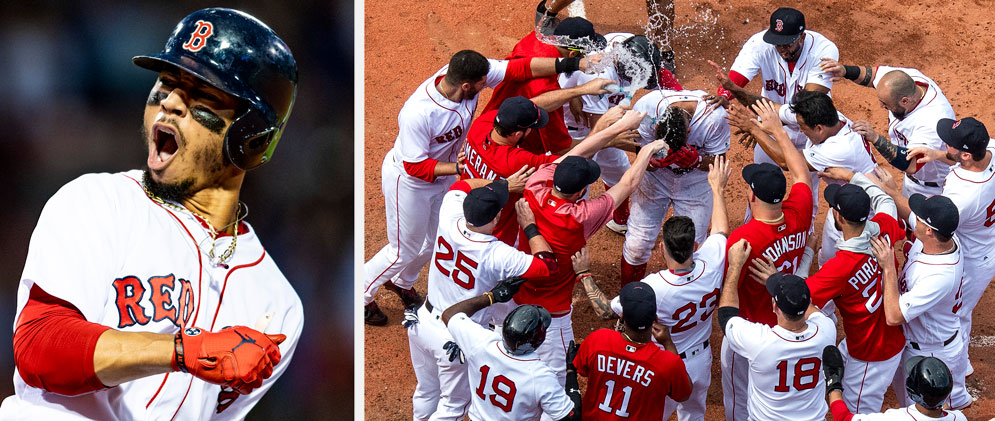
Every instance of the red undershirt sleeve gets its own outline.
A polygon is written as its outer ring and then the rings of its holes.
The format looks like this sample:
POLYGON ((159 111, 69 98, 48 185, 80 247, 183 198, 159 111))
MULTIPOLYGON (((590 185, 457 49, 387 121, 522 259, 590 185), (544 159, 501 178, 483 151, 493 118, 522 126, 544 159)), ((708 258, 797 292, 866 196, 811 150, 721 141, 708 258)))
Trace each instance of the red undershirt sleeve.
POLYGON ((530 266, 525 273, 520 276, 529 279, 550 276, 555 269, 555 260, 553 263, 554 267, 550 267, 549 262, 538 257, 534 257, 530 266))
POLYGON ((74 396, 106 388, 96 376, 93 364, 95 347, 100 335, 111 327, 88 322, 80 311, 72 304, 48 294, 35 284, 31 289, 29 299, 19 317, 13 338, 15 364, 21 377, 28 385, 63 395, 74 396))
POLYGON ((452 185, 449 189, 449 191, 453 191, 457 190, 461 191, 465 193, 469 193, 472 189, 471 189, 469 184, 464 180, 459 180, 452 185))
POLYGON ((731 81, 740 87, 745 87, 749 83, 749 79, 737 72, 731 70, 728 75, 731 81))
POLYGON ((838 400, 833 402, 830 406, 831 411, 834 421, 851 421, 853 417, 843 400, 838 400))
POLYGON ((438 164, 438 160, 432 159, 426 159, 416 163, 406 162, 408 161, 403 162, 404 168, 407 174, 413 177, 429 182, 434 182, 435 178, 436 178, 434 173, 436 165, 438 164))
POLYGON ((518 58, 510 60, 505 72, 505 81, 525 81, 533 78, 531 67, 531 57, 525 58, 518 58))

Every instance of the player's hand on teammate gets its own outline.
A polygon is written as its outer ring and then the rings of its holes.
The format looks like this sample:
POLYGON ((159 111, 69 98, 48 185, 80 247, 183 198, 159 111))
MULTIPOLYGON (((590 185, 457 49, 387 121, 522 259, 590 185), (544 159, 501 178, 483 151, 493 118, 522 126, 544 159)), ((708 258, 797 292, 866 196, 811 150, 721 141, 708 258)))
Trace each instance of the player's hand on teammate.
POLYGON ((637 129, 641 123, 644 118, 645 118, 647 113, 633 110, 627 110, 619 121, 612 125, 613 126, 617 125, 625 131, 637 129))
POLYGON ((916 164, 921 165, 933 161, 946 159, 947 155, 947 151, 938 150, 927 147, 918 146, 909 149, 906 155, 906 159, 911 161, 915 158, 916 164))
POLYGON ((749 107, 757 116, 758 120, 751 120, 751 123, 757 126, 764 132, 772 135, 779 131, 783 131, 783 123, 781 122, 777 107, 774 103, 766 99, 761 99, 749 107))
POLYGON ((672 341, 670 328, 656 321, 654 321, 651 327, 651 333, 657 343, 664 346, 664 348, 676 354, 676 347, 672 341))
POLYGON ((457 157, 456 163, 457 173, 456 175, 462 175, 465 167, 466 156, 464 151, 460 151, 457 157))
POLYGON ((443 348, 446 352, 449 358, 449 362, 454 362, 458 357, 460 364, 465 364, 465 357, 461 349, 457 343, 453 341, 449 341, 444 344, 443 348))
POLYGON ((491 289, 492 296, 495 303, 504 303, 510 301, 512 298, 518 291, 520 287, 527 279, 518 276, 514 276, 500 281, 495 287, 491 289))
POLYGON ((844 373, 844 362, 841 354, 838 348, 833 345, 829 345, 824 348, 822 356, 823 370, 826 383, 826 395, 835 390, 843 391, 842 380, 844 373))
POLYGON ((751 246, 748 241, 744 239, 740 239, 730 247, 727 253, 727 259, 729 265, 741 267, 746 262, 751 251, 751 246))
POLYGON ((592 69, 592 66, 596 65, 600 63, 602 59, 602 54, 598 53, 588 54, 581 58, 579 65, 579 69, 581 72, 588 73, 588 70, 592 69))
POLYGON ((855 174, 853 171, 846 168, 838 167, 828 167, 823 171, 819 171, 818 175, 829 180, 836 180, 845 182, 849 183, 855 174))
POLYGON ((895 259, 895 253, 893 248, 887 239, 880 237, 872 237, 870 240, 871 251, 873 255, 877 260, 880 267, 884 270, 886 266, 891 266, 895 259))
POLYGON ((571 256, 571 260, 574 272, 578 274, 590 270, 590 259, 588 250, 587 250, 586 246, 581 248, 578 252, 571 256))
POLYGON ((534 214, 525 198, 520 198, 515 204, 515 208, 517 215, 517 219, 520 227, 524 228, 531 224, 536 222, 534 214))
POLYGON ((874 142, 878 136, 870 122, 866 120, 856 120, 852 126, 854 131, 861 135, 865 142, 874 142))
POLYGON ((527 165, 525 165, 506 179, 508 186, 508 191, 512 193, 522 193, 528 178, 535 172, 535 168, 531 168, 527 165))
POLYGON ((623 132, 613 138, 604 148, 613 147, 625 150, 632 150, 637 149, 640 145, 639 140, 641 137, 637 130, 631 129, 623 132))
POLYGON ((208 332, 195 328, 185 329, 176 335, 172 369, 186 372, 206 382, 230 387, 240 394, 246 394, 261 386, 263 381, 272 375, 274 366, 281 361, 281 353, 278 345, 286 339, 285 334, 269 335, 244 326, 236 326, 223 329, 217 332, 208 332))
POLYGON ((732 91, 733 90, 739 89, 739 86, 732 82, 728 75, 721 66, 714 62, 708 59, 708 64, 714 68, 716 72, 715 74, 717 82, 725 89, 732 91))
POLYGON ((731 174, 731 169, 727 158, 720 155, 714 158, 712 164, 709 164, 709 171, 707 177, 709 184, 714 191, 723 191, 731 174))
POLYGON ((577 122, 581 125, 585 127, 590 127, 589 114, 583 111, 583 106, 582 101, 580 97, 576 97, 570 99, 567 103, 569 112, 577 122))
POLYGON ((728 109, 730 105, 730 101, 726 98, 719 95, 707 94, 702 97, 705 101, 708 107, 707 110, 711 111, 716 109, 720 107, 728 109))
POLYGON ((616 83, 610 79, 597 78, 587 82, 580 86, 582 92, 586 95, 598 95, 610 93, 610 92, 606 87, 616 83))
POLYGON ((749 268, 750 276, 756 281, 764 285, 765 285, 768 278, 772 275, 777 272, 777 269, 774 262, 765 257, 758 257, 753 259, 749 268))
POLYGON ((566 350, 566 371, 576 371, 576 367, 574 366, 573 362, 579 350, 580 345, 573 340, 568 343, 566 350))
MULTIPOLYGON (((731 127, 737 130, 733 134, 743 134, 752 137, 758 135, 762 135, 763 132, 756 123, 755 115, 744 106, 734 103, 728 108, 727 119, 731 127)), ((739 141, 743 143, 743 137, 739 141)))
POLYGON ((837 82, 844 79, 844 76, 846 72, 844 66, 836 60, 829 58, 822 58, 819 66, 822 71, 832 76, 832 81, 837 82))
POLYGON ((881 188, 883 191, 891 196, 899 196, 899 188, 894 178, 888 170, 881 166, 877 166, 874 170, 873 174, 865 174, 869 180, 881 188))
MULTIPOLYGON (((669 145, 662 139, 650 143, 646 145, 641 148, 638 154, 640 156, 653 156, 662 151, 669 151, 669 145)), ((664 153, 659 154, 664 156, 664 153)))

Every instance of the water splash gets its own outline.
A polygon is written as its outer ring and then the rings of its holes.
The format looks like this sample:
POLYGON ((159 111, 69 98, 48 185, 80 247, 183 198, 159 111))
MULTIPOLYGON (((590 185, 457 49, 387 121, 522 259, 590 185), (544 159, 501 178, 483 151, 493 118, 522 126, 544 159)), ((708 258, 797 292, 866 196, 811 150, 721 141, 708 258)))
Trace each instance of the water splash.
POLYGON ((718 12, 701 5, 694 6, 696 11, 688 15, 688 21, 679 25, 674 25, 669 16, 673 11, 672 3, 661 10, 655 3, 648 12, 649 17, 647 23, 644 27, 645 35, 664 50, 673 49, 678 55, 686 57, 709 57, 714 61, 721 56, 721 61, 727 61, 726 53, 722 48, 725 37, 724 28, 718 25, 718 12), (715 57, 707 52, 714 49, 715 57))

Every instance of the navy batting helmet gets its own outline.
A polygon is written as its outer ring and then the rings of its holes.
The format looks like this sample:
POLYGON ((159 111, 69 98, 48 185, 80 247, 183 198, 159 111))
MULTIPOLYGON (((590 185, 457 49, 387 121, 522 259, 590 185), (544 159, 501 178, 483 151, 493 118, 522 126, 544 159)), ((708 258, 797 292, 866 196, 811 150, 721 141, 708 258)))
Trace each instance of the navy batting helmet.
POLYGON ((551 322, 551 314, 541 306, 533 305, 521 305, 510 312, 504 321, 503 328, 503 337, 506 349, 514 355, 522 355, 536 350, 544 341, 547 329, 551 322))
POLYGON ((905 366, 907 374, 906 389, 909 396, 913 401, 929 409, 939 409, 952 390, 953 384, 952 376, 948 368, 943 361, 933 357, 926 357, 919 356, 908 359, 905 366))
POLYGON ((658 73, 662 64, 662 55, 660 49, 646 37, 641 35, 637 35, 626 39, 621 45, 622 51, 622 57, 617 56, 615 61, 617 73, 625 79, 631 81, 637 78, 642 79, 643 75, 648 72, 646 89, 656 89, 658 85, 658 73))
POLYGON ((297 65, 287 45, 265 24, 252 16, 237 10, 218 8, 198 10, 184 18, 175 28, 160 54, 133 57, 133 63, 144 68, 160 72, 165 66, 173 66, 196 76, 211 85, 242 100, 247 106, 246 111, 235 118, 225 135, 223 151, 227 160, 242 170, 251 169, 269 161, 281 136, 295 99, 298 79, 297 65))

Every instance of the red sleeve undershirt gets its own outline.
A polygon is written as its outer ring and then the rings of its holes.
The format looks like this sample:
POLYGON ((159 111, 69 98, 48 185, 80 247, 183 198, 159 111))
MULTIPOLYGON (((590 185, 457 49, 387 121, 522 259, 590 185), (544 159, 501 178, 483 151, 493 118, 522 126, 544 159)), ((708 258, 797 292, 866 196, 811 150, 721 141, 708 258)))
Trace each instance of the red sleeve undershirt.
POLYGON ((556 265, 555 259, 551 262, 538 257, 534 257, 532 263, 525 273, 520 276, 529 279, 550 276, 555 269, 556 265))
POLYGON ((15 364, 21 377, 28 385, 63 395, 73 396, 106 388, 95 375, 93 362, 96 343, 102 333, 110 328, 86 320, 81 312, 70 303, 50 295, 36 285, 31 288, 29 299, 19 317, 13 338, 15 364))
MULTIPOLYGON (((749 83, 749 79, 735 71, 730 70, 728 75, 731 81, 740 87, 745 87, 749 83)), ((732 100, 733 96, 731 92, 720 86, 719 85, 717 92, 718 95, 725 97, 730 100, 732 100)))
POLYGON ((525 58, 518 58, 509 60, 505 73, 504 81, 525 81, 533 78, 531 67, 531 57, 527 57, 525 58))
POLYGON ((836 400, 830 404, 830 407, 833 418, 834 421, 851 421, 853 417, 848 408, 843 400, 836 400))
POLYGON ((451 186, 450 185, 449 191, 458 190, 468 194, 472 190, 469 184, 464 180, 460 180, 456 182, 451 186))
POLYGON ((405 161, 403 163, 406 173, 411 176, 432 183, 435 179, 435 168, 439 161, 434 159, 426 159, 419 162, 413 163, 405 161))

